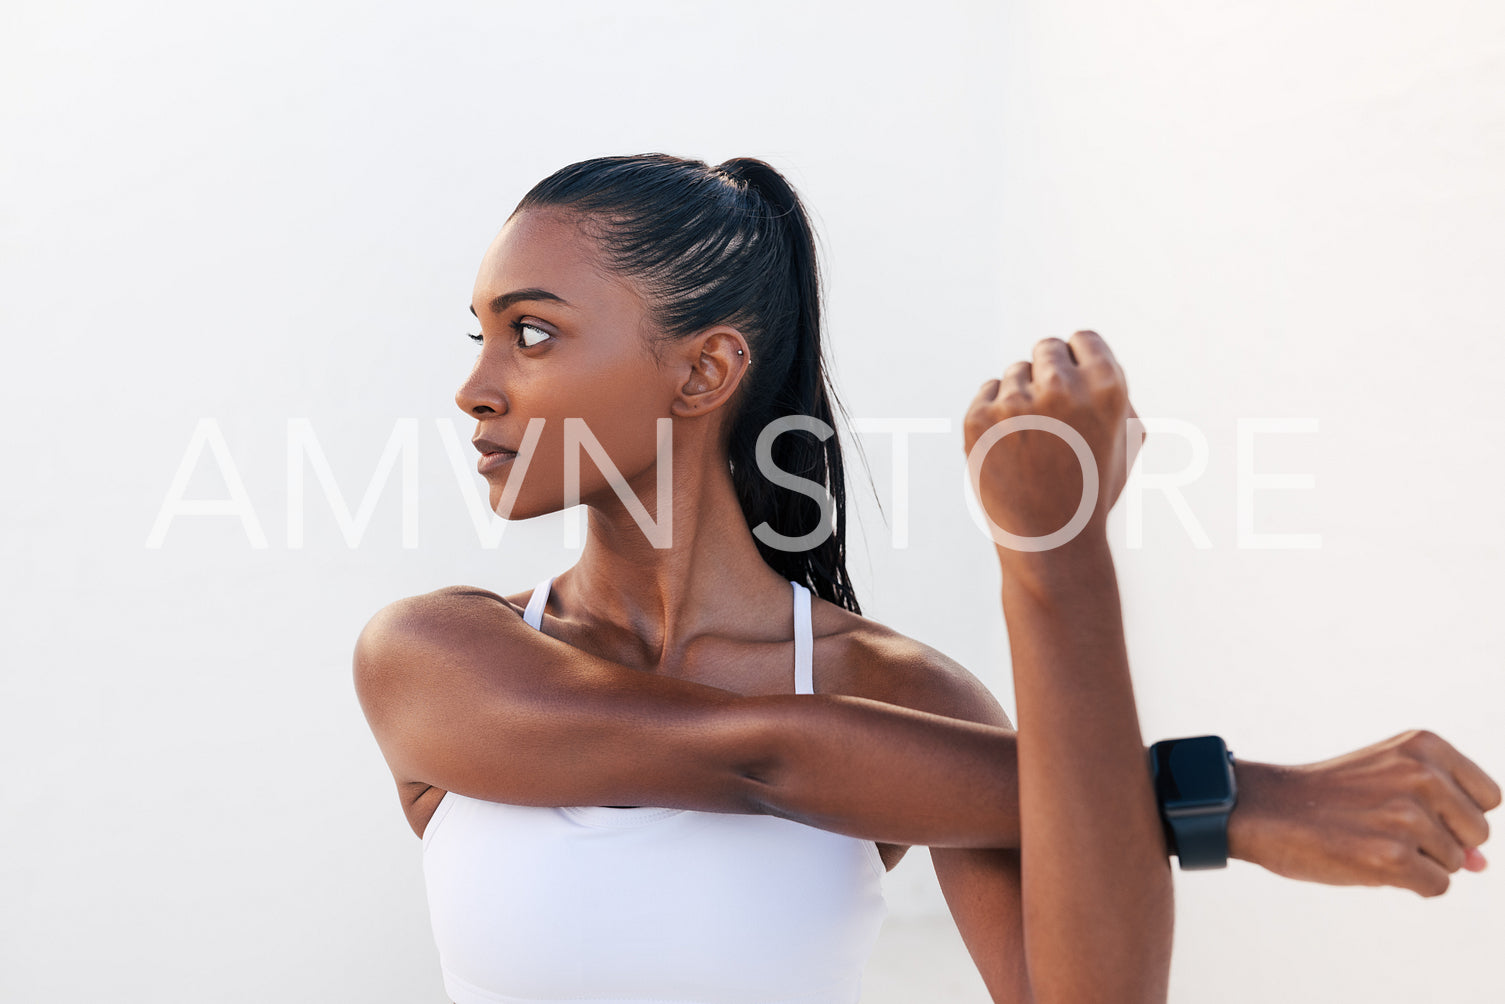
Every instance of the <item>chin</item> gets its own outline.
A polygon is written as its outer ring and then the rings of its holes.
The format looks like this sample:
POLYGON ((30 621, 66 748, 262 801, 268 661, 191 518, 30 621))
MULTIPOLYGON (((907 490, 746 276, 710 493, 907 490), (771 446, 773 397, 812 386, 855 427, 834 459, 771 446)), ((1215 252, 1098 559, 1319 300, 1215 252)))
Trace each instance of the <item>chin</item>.
POLYGON ((509 511, 503 511, 501 507, 501 493, 499 490, 491 500, 492 511, 499 517, 511 521, 517 521, 529 519, 559 511, 564 508, 561 500, 533 500, 521 496, 514 501, 509 511))

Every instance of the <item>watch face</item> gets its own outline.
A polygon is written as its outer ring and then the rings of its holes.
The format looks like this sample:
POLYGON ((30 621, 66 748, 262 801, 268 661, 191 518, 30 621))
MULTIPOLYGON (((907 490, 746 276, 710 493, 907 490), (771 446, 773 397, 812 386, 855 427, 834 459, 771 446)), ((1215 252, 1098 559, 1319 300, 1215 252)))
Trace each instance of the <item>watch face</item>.
POLYGON ((1225 805, 1233 799, 1232 775, 1225 744, 1221 738, 1214 736, 1204 736, 1178 740, 1155 749, 1157 793, 1166 810, 1225 805))

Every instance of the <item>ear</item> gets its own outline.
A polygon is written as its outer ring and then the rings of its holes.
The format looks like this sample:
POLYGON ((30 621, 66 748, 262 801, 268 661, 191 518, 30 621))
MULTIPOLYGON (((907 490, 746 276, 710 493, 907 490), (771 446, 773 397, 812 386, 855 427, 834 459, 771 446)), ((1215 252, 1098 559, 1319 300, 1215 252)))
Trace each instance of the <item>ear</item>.
POLYGON ((676 396, 671 402, 671 413, 677 417, 694 417, 709 414, 730 399, 742 380, 750 363, 750 350, 745 339, 737 329, 720 324, 679 342, 674 349, 675 365, 683 375, 676 396))

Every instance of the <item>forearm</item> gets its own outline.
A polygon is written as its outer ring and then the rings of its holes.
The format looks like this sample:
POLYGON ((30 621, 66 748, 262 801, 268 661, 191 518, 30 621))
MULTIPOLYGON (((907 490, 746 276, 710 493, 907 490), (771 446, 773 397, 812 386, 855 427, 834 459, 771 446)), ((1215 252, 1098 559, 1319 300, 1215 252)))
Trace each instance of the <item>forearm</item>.
MULTIPOLYGON (((752 698, 742 709, 747 729, 763 733, 751 743, 768 752, 767 768, 752 767, 740 773, 747 810, 789 817, 819 828, 883 842, 918 846, 1020 848, 1019 745, 1015 731, 935 716, 857 698, 823 696, 816 699, 752 698)), ((1257 839, 1279 812, 1271 803, 1287 767, 1241 759, 1234 762, 1240 798, 1229 819, 1229 857, 1261 861, 1257 839)), ((1147 749, 1139 739, 1138 759, 1148 779, 1147 749)))
POLYGON ((1005 571, 1002 598, 1010 638, 1020 731, 1018 743, 1022 893, 1027 968, 1041 1001, 1165 1000, 1173 919, 1172 881, 1139 728, 1124 639, 1118 590, 1106 541, 1087 537, 1050 556, 1050 578, 1023 580, 1005 571))

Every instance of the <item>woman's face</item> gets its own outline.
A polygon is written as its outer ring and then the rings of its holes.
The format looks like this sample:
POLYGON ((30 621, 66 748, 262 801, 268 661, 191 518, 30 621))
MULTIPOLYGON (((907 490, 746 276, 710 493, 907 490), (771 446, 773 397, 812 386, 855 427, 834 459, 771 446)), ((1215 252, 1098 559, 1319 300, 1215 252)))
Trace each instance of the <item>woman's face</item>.
POLYGON ((474 437, 483 453, 478 467, 489 482, 491 508, 508 519, 522 519, 562 509, 565 503, 565 420, 577 420, 571 452, 579 455, 580 501, 589 502, 613 488, 585 445, 593 435, 626 483, 653 488, 656 453, 656 418, 670 416, 674 376, 658 364, 649 345, 652 328, 644 301, 629 282, 612 274, 601 261, 595 243, 562 213, 529 209, 511 218, 486 252, 476 280, 471 308, 480 321, 482 345, 471 374, 456 394, 456 404, 478 422, 474 437), (531 421, 543 421, 535 449, 517 458, 531 421), (505 505, 504 491, 517 495, 505 505))

